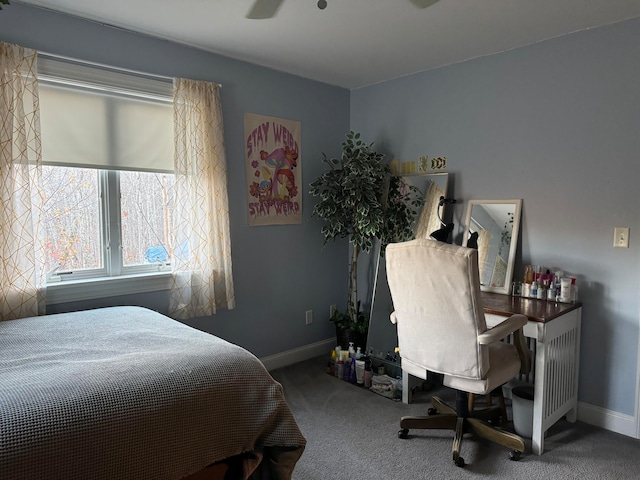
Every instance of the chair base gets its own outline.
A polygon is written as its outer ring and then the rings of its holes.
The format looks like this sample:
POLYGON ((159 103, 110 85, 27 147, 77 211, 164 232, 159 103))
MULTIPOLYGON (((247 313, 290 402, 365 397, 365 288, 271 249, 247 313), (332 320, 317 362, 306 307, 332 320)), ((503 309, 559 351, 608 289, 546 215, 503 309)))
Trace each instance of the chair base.
MULTIPOLYGON (((498 405, 501 409, 501 422, 506 423, 508 420, 505 400, 503 392, 502 387, 498 387, 497 389, 488 394, 484 395, 484 402, 486 407, 490 407, 493 406, 493 397, 496 397, 498 401, 498 405)), ((477 400, 476 395, 472 393, 468 393, 468 410, 473 412, 477 400)))
POLYGON ((523 439, 515 434, 492 426, 498 423, 502 415, 502 409, 498 407, 492 407, 480 410, 457 412, 438 397, 433 396, 432 401, 433 408, 429 408, 429 416, 406 416, 401 418, 400 425, 401 429, 397 435, 401 438, 408 438, 409 429, 444 429, 456 431, 452 448, 453 462, 460 467, 464 467, 464 461, 460 454, 462 440, 464 433, 473 433, 481 437, 508 448, 512 450, 509 459, 518 460, 525 447, 523 439))

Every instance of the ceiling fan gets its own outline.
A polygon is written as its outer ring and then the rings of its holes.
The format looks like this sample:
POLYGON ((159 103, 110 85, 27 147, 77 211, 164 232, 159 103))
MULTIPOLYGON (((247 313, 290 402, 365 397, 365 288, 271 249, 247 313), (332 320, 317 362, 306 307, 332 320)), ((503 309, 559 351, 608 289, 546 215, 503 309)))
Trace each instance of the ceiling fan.
MULTIPOLYGON (((255 0, 249 12, 247 13, 246 18, 251 19, 266 19, 274 17, 284 0, 255 0)), ((426 8, 438 2, 440 0, 410 0, 410 2, 418 8, 426 8)), ((317 3, 318 8, 322 10, 327 7, 327 0, 318 0, 317 3)))

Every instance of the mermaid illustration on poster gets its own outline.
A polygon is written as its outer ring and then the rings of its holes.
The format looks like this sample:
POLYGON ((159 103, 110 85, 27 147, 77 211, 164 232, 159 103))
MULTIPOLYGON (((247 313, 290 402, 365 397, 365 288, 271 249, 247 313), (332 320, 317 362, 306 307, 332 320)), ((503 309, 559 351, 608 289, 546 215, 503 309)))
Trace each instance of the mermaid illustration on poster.
POLYGON ((301 224, 300 159, 300 122, 252 114, 245 114, 245 148, 248 194, 248 225, 301 224))

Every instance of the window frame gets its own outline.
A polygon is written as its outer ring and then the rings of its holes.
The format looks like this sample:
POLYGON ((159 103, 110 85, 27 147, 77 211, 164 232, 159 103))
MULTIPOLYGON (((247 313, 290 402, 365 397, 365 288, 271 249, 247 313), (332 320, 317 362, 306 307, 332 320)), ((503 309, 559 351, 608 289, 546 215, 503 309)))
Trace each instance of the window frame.
POLYGON ((47 288, 46 303, 49 305, 125 295, 147 293, 170 289, 171 281, 171 262, 165 262, 161 265, 149 264, 126 267, 122 266, 122 236, 119 171, 109 170, 98 170, 99 195, 101 222, 101 233, 103 268, 71 272, 58 272, 47 279, 47 288))
MULTIPOLYGON (((97 168, 98 180, 102 268, 82 270, 75 272, 56 271, 53 275, 47 274, 46 284, 47 292, 47 305, 166 290, 170 289, 171 275, 171 262, 123 266, 122 214, 120 188, 120 171, 97 168)), ((116 93, 137 97, 141 99, 173 103, 172 93, 173 79, 100 65, 81 62, 63 57, 57 57, 47 54, 40 54, 38 59, 42 82, 46 84, 62 84, 71 89, 91 89, 101 91, 105 95, 116 93)), ((132 170, 142 172, 148 170, 132 170)))

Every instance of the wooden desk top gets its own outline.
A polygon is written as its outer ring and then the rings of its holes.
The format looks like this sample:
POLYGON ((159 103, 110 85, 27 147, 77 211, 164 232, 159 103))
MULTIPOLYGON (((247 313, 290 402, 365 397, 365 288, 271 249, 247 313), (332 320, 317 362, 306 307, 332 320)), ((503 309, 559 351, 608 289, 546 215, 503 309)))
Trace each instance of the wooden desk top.
POLYGON ((481 292, 481 296, 484 306, 485 313, 505 316, 509 316, 513 314, 524 314, 529 320, 544 323, 548 322, 570 311, 581 307, 581 302, 571 303, 562 303, 551 301, 520 297, 513 297, 509 295, 501 294, 490 292, 481 292))

